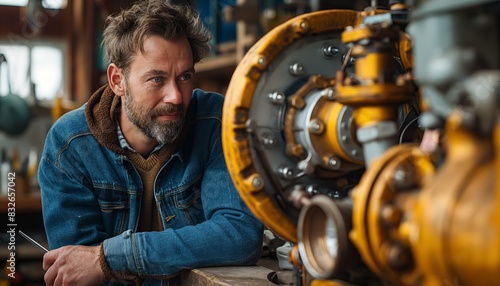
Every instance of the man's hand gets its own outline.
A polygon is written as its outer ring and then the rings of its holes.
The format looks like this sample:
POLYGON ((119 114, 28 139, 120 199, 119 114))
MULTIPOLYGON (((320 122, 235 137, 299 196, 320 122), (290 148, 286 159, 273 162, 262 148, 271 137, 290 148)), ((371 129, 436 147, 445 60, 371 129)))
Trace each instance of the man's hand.
POLYGON ((43 268, 46 272, 44 278, 46 285, 97 285, 105 282, 105 277, 99 262, 99 258, 100 246, 66 246, 50 251, 43 256, 43 268))

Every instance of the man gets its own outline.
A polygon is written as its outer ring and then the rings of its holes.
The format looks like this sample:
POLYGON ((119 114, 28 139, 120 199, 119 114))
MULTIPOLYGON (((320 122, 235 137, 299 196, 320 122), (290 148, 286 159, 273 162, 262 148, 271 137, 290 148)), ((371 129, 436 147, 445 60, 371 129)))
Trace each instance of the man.
POLYGON ((221 95, 193 89, 194 66, 208 51, 209 35, 193 11, 186 7, 174 6, 165 0, 141 1, 117 15, 108 18, 104 34, 103 45, 110 63, 107 70, 108 84, 96 91, 84 106, 63 116, 49 131, 40 164, 39 171, 44 221, 51 251, 44 256, 45 282, 49 285, 94 285, 113 282, 149 285, 161 284, 185 269, 212 266, 254 264, 259 259, 262 242, 262 226, 241 201, 227 171, 221 145, 221 114, 223 99, 221 95))

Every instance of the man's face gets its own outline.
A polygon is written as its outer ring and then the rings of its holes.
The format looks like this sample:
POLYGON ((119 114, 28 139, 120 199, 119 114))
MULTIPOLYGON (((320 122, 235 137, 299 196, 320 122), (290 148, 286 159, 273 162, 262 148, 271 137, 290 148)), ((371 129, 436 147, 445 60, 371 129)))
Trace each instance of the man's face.
POLYGON ((193 89, 193 77, 194 73, 192 53, 187 39, 175 42, 171 42, 157 36, 153 36, 146 39, 144 43, 144 54, 139 51, 134 55, 125 83, 124 109, 128 120, 147 136, 165 144, 172 143, 180 134, 184 125, 185 117, 193 89))

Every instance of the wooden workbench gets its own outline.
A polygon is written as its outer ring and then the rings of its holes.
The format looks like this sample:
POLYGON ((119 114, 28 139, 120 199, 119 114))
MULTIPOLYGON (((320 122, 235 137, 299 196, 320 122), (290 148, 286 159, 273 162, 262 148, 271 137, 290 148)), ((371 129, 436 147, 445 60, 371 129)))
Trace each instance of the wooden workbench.
MULTIPOLYGON (((195 286, 199 285, 208 286, 276 286, 277 284, 273 283, 267 278, 273 271, 278 273, 287 280, 291 280, 291 271, 284 271, 279 269, 277 261, 264 260, 259 262, 257 266, 246 266, 224 267, 203 268, 190 270, 185 272, 181 275, 181 286, 195 286)), ((291 285, 287 283, 285 283, 278 285, 291 285)))
POLYGON ((219 267, 198 269, 194 269, 184 273, 181 280, 182 282, 182 286, 204 285, 205 286, 231 286, 235 285, 242 286, 277 286, 268 280, 267 276, 272 270, 259 266, 250 266, 248 267, 219 267))

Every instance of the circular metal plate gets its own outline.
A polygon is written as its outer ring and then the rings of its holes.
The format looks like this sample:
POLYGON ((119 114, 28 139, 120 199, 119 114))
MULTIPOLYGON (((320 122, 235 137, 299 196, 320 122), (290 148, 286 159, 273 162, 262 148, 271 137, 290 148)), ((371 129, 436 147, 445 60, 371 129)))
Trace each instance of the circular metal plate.
MULTIPOLYGON (((294 184, 300 183, 301 170, 296 170, 297 163, 286 154, 282 123, 286 110, 286 98, 292 94, 313 75, 320 75, 333 78, 342 63, 342 56, 348 49, 340 42, 340 33, 347 26, 354 26, 358 20, 358 12, 346 10, 327 10, 301 15, 275 28, 258 41, 244 57, 233 74, 225 99, 222 127, 224 153, 231 176, 242 198, 257 218, 278 235, 291 242, 297 242, 296 222, 298 215, 298 210, 289 204, 283 191, 290 186, 291 179, 295 179, 294 184)), ((321 183, 321 178, 315 178, 315 182, 321 183)))

